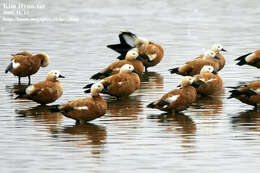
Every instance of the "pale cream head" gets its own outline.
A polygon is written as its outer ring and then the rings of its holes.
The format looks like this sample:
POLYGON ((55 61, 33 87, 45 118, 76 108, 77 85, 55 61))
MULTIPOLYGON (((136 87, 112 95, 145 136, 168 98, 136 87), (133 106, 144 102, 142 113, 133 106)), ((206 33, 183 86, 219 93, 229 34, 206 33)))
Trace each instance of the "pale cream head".
POLYGON ((203 57, 204 59, 209 58, 214 58, 216 55, 217 54, 213 51, 208 51, 206 52, 205 52, 203 57))
POLYGON ((61 72, 57 70, 54 70, 50 71, 47 75, 46 80, 53 81, 53 82, 58 81, 58 78, 64 78, 64 76, 60 73, 61 72))
POLYGON ((182 78, 181 83, 181 87, 184 87, 188 86, 192 84, 194 80, 194 77, 190 76, 186 76, 182 78))
POLYGON ((132 48, 134 49, 129 50, 127 53, 125 58, 128 60, 134 60, 139 56, 138 49, 136 48, 132 48))
POLYGON ((214 68, 213 67, 209 65, 205 65, 205 67, 204 65, 200 72, 200 74, 205 73, 210 73, 214 72, 214 68))
POLYGON ((127 64, 123 65, 120 69, 120 73, 130 73, 134 70, 134 66, 129 64, 127 64))
POLYGON ((214 44, 211 49, 213 51, 216 53, 218 53, 223 50, 223 46, 220 44, 214 44))
POLYGON ((91 86, 91 95, 92 97, 97 96, 98 96, 100 92, 104 89, 104 87, 102 83, 99 82, 94 84, 91 86))

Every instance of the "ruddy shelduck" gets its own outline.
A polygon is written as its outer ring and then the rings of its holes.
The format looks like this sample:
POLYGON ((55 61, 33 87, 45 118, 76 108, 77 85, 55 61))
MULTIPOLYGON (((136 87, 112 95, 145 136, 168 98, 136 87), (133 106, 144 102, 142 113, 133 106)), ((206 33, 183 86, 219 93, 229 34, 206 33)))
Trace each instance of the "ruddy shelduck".
MULTIPOLYGON (((120 68, 120 72, 104 79, 99 82, 102 83, 104 87, 104 89, 102 93, 117 97, 118 98, 122 97, 126 97, 130 95, 136 90, 140 88, 140 79, 138 75, 134 69, 134 66, 129 64, 125 64, 120 68)), ((85 88, 89 88, 93 85, 91 84, 89 84, 84 87, 85 88)), ((90 91, 90 89, 88 89, 84 92, 89 93, 90 91)))
POLYGON ((203 67, 203 66, 208 65, 212 66, 216 72, 219 68, 218 59, 219 59, 214 51, 209 51, 205 53, 198 58, 195 59, 189 62, 188 62, 181 66, 176 68, 170 69, 169 70, 171 74, 175 74, 174 73, 185 76, 193 76, 200 73, 200 72, 203 67))
POLYGON ((215 72, 213 67, 211 66, 205 65, 201 70, 200 74, 195 76, 195 81, 200 80, 202 80, 205 84, 197 88, 197 93, 203 95, 210 95, 220 91, 221 90, 223 86, 223 82, 220 76, 216 74, 218 73, 216 72, 215 72))
POLYGON ((55 101, 62 96, 63 92, 63 87, 58 78, 64 78, 64 77, 59 71, 55 70, 53 70, 48 73, 45 81, 39 82, 35 84, 29 86, 24 90, 19 90, 15 92, 15 93, 19 95, 18 98, 26 98, 34 101, 42 105, 45 105, 51 103, 55 101))
POLYGON ((144 69, 144 67, 141 61, 142 58, 140 57, 138 53, 137 48, 134 48, 129 51, 128 51, 126 55, 126 59, 124 60, 120 60, 115 62, 111 64, 107 67, 101 72, 97 73, 90 78, 95 80, 100 79, 102 79, 111 75, 119 73, 121 67, 126 64, 130 64, 134 66, 134 68, 137 72, 139 76, 142 76, 144 69))
POLYGON ((240 66, 244 65, 248 65, 253 66, 259 68, 260 68, 260 49, 258 50, 254 51, 256 52, 246 54, 242 56, 241 56, 234 61, 240 61, 236 64, 240 66))
POLYGON ((164 49, 160 45, 141 37, 139 37, 132 33, 127 31, 123 32, 120 32, 119 36, 120 44, 108 45, 107 47, 121 54, 121 55, 117 58, 121 60, 125 59, 126 52, 133 48, 138 48, 138 51, 139 55, 143 57, 143 58, 142 62, 145 67, 145 71, 147 71, 147 68, 157 65, 162 59, 164 55, 164 49))
POLYGON ((260 107, 260 80, 257 81, 253 82, 250 82, 244 85, 242 85, 235 87, 229 87, 233 89, 234 90, 228 91, 232 93, 231 94, 229 98, 235 98, 246 104, 250 105, 255 106, 255 108, 259 109, 260 107))
POLYGON ((50 109, 54 112, 58 112, 59 111, 65 116, 72 119, 76 120, 77 123, 79 123, 83 124, 87 122, 98 118, 106 114, 107 108, 107 103, 100 95, 100 93, 104 88, 103 84, 99 82, 100 83, 93 84, 91 87, 91 97, 86 97, 73 100, 68 102, 68 103, 61 105, 56 105, 55 108, 50 109))
POLYGON ((169 92, 160 98, 160 99, 153 102, 146 106, 150 108, 155 108, 163 111, 170 112, 177 112, 182 111, 189 107, 192 103, 196 101, 197 94, 196 89, 198 87, 204 82, 200 81, 194 82, 194 77, 188 76, 187 76, 183 78, 181 82, 181 88, 179 89, 175 89, 169 92))
POLYGON ((40 67, 44 67, 48 66, 50 60, 49 56, 45 53, 41 53, 34 55, 33 56, 30 52, 24 51, 22 52, 20 52, 14 55, 11 55, 14 57, 11 59, 11 63, 8 66, 5 71, 5 73, 8 73, 10 71, 13 75, 18 76, 18 82, 20 85, 21 81, 21 77, 28 77, 29 81, 28 83, 29 85, 31 81, 30 76, 34 74, 38 71, 40 67))
POLYGON ((221 44, 214 44, 211 48, 211 50, 215 52, 217 57, 219 58, 218 62, 219 64, 219 69, 216 71, 219 71, 224 68, 225 64, 226 61, 224 57, 221 53, 222 52, 226 52, 226 51, 221 44))

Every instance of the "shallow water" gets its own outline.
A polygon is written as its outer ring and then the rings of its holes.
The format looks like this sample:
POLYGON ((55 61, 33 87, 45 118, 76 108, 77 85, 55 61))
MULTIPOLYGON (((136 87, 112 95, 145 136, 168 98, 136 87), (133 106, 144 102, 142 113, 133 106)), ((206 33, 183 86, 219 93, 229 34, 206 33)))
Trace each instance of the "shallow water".
MULTIPOLYGON (((27 0, 28 4, 45 4, 45 8, 40 10, 34 9, 29 10, 29 15, 23 17, 48 17, 52 19, 57 16, 63 18, 66 22, 9 22, 1 20, 0 31, 0 70, 2 71, 0 87, 1 100, 0 109, 0 161, 1 172, 84 172, 131 172, 135 169, 139 172, 192 172, 228 172, 232 171, 243 172, 247 171, 256 172, 259 167, 260 145, 260 112, 254 111, 252 107, 233 99, 227 100, 229 89, 225 88, 223 92, 210 98, 201 98, 188 109, 177 115, 167 115, 159 111, 146 108, 146 105, 177 86, 181 78, 177 75, 170 75, 166 69, 178 66, 202 53, 216 43, 221 43, 228 52, 224 54, 227 61, 225 68, 219 73, 223 79, 225 87, 236 85, 240 82, 259 79, 259 71, 255 68, 247 66, 241 67, 236 66, 233 60, 240 55, 259 49, 260 37, 258 33, 259 27, 260 7, 258 1, 235 0, 213 1, 162 1, 152 2, 148 0, 125 2, 108 0, 96 1, 46 1, 33 1, 27 0), (104 46, 118 42, 117 33, 126 29, 152 40, 162 45, 166 51, 163 61, 157 66, 153 68, 142 78, 142 87, 126 100, 118 101, 106 96, 109 103, 108 112, 105 116, 86 125, 77 126, 74 121, 65 117, 58 113, 50 113, 35 103, 27 100, 15 99, 13 91, 22 86, 17 86, 17 79, 10 74, 2 73, 10 61, 10 55, 24 49, 34 53, 47 52, 51 58, 51 63, 48 67, 40 69, 38 73, 31 78, 33 83, 44 79, 47 72, 53 69, 58 69, 67 77, 61 81, 65 87, 64 95, 53 104, 60 104, 72 99, 85 96, 82 88, 85 84, 90 82, 89 77, 116 59, 117 54, 104 46), (69 21, 71 17, 79 21, 69 21)), ((14 11, 2 6, 9 1, 3 0, 1 4, 1 17, 6 16, 3 11, 14 11)), ((27 79, 23 77, 22 82, 26 85, 27 79)), ((14 5, 22 1, 13 0, 14 5)), ((18 15, 10 15, 14 18, 18 15)))

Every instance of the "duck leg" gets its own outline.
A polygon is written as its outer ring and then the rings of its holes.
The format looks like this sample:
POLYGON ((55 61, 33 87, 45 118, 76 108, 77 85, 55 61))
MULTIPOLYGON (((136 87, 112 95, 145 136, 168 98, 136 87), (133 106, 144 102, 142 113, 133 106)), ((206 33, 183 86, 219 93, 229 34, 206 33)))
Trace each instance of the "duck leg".
POLYGON ((18 76, 18 83, 20 86, 21 82, 21 77, 18 76))
POLYGON ((148 67, 145 67, 145 72, 148 72, 148 67))
POLYGON ((28 81, 29 79, 28 84, 29 86, 31 83, 31 79, 29 75, 28 77, 28 81))

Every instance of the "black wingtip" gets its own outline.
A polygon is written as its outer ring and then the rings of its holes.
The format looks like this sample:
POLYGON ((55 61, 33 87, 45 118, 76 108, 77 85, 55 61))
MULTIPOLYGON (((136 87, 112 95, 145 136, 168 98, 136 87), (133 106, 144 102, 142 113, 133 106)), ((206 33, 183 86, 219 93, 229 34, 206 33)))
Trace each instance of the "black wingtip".
POLYGON ((88 89, 83 92, 85 93, 90 93, 91 91, 92 90, 88 89))
POLYGON ((235 61, 241 60, 246 58, 248 55, 252 54, 253 53, 249 53, 244 55, 243 55, 235 59, 235 61))
POLYGON ((60 107, 59 109, 60 105, 51 105, 53 106, 49 107, 49 111, 52 112, 60 112, 60 107))
POLYGON ((82 88, 84 89, 91 88, 94 83, 89 83, 91 84, 87 84, 87 85, 82 88))
POLYGON ((105 72, 100 73, 100 72, 93 75, 90 79, 96 80, 105 78, 106 77, 110 76, 110 74, 111 74, 113 70, 111 69, 105 72))
POLYGON ((240 66, 244 65, 248 63, 244 60, 246 59, 242 59, 237 63, 235 64, 240 66))
POLYGON ((102 73, 97 73, 93 75, 93 77, 92 75, 90 79, 96 80, 100 79, 100 78, 102 75, 102 73))
POLYGON ((171 74, 178 73, 179 68, 177 67, 178 68, 169 69, 169 71, 171 74))
POLYGON ((149 108, 154 108, 155 106, 154 102, 152 102, 146 106, 149 108))
POLYGON ((120 54, 126 55, 127 52, 131 49, 132 49, 132 47, 126 44, 121 44, 123 43, 119 44, 115 44, 107 45, 107 47, 119 53, 120 54))

